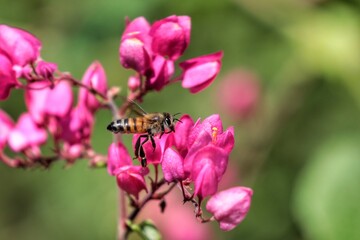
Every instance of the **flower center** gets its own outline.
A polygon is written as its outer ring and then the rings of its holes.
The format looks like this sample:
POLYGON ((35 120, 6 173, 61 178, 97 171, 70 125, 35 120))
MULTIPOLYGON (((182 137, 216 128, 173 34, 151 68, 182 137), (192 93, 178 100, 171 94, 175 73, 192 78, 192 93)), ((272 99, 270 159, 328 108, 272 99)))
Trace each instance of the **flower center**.
POLYGON ((212 143, 216 143, 217 140, 218 128, 214 127, 212 127, 212 143))

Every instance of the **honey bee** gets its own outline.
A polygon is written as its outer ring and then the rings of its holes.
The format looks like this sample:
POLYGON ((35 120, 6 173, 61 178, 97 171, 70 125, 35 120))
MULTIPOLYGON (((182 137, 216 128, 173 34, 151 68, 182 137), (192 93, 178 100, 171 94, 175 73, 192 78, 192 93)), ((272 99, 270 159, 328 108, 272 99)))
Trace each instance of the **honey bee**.
POLYGON ((163 134, 167 134, 175 131, 175 122, 177 121, 181 122, 180 120, 173 117, 181 113, 172 114, 165 112, 147 113, 137 104, 131 100, 131 103, 138 108, 133 110, 140 116, 118 119, 112 122, 107 126, 107 130, 108 130, 114 133, 131 134, 142 134, 137 140, 135 146, 135 159, 140 157, 142 167, 146 167, 147 163, 145 154, 143 146, 148 140, 150 140, 154 151, 156 148, 154 137, 156 135, 160 135, 160 139, 163 134))

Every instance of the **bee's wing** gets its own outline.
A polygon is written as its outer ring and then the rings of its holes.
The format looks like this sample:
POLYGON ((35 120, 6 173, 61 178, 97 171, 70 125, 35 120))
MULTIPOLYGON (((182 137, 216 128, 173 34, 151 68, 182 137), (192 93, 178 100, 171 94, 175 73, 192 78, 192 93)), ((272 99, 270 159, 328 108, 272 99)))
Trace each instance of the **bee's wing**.
POLYGON ((134 101, 130 100, 131 99, 126 99, 126 100, 129 105, 128 110, 128 114, 126 115, 131 115, 132 113, 138 116, 145 116, 147 113, 141 106, 134 101))

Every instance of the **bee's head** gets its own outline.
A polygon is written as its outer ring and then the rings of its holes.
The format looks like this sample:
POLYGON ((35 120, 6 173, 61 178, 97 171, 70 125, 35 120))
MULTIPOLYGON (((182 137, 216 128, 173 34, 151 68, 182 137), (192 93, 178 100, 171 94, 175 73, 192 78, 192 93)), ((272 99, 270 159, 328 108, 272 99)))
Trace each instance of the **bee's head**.
POLYGON ((171 132, 175 132, 175 122, 177 121, 179 121, 182 122, 178 119, 173 117, 179 114, 181 113, 177 113, 173 115, 172 115, 169 113, 164 113, 164 120, 163 124, 165 128, 165 130, 170 130, 171 132))

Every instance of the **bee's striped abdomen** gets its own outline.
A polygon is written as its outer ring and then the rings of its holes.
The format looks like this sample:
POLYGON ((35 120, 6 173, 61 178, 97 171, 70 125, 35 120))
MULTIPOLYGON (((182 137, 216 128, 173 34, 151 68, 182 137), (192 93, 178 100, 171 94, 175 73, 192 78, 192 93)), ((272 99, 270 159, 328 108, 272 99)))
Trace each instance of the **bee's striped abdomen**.
POLYGON ((131 133, 146 133, 147 131, 147 125, 142 117, 137 117, 135 118, 129 118, 119 119, 115 121, 114 121, 108 125, 107 129, 115 133, 126 133, 124 134, 131 133))

